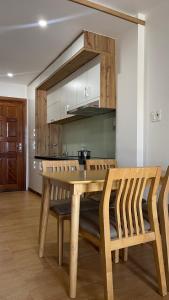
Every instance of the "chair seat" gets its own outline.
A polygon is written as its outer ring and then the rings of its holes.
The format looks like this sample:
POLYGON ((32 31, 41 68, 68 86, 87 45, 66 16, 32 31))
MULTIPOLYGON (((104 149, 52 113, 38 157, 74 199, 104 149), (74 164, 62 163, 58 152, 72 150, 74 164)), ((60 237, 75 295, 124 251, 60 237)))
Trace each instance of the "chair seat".
MULTIPOLYGON (((55 213, 59 215, 66 216, 72 215, 71 214, 71 199, 66 199, 64 200, 55 200, 51 201, 50 206, 50 210, 55 213)), ((84 211, 94 210, 98 209, 99 205, 99 202, 97 202, 92 199, 90 199, 89 197, 81 200, 80 207, 80 211, 86 212, 84 211)))
MULTIPOLYGON (((80 215, 80 221, 79 225, 82 230, 86 231, 90 234, 98 238, 100 238, 100 234, 99 217, 99 210, 90 210, 92 211, 81 212, 80 215)), ((111 239, 113 239, 117 237, 117 234, 115 218, 114 209, 110 208, 110 233, 111 239)), ((149 220, 145 218, 144 221, 145 230, 148 231, 150 230, 150 225, 148 221, 149 220)))
MULTIPOLYGON (((102 191, 97 192, 91 193, 90 198, 91 199, 92 199, 99 202, 101 201, 102 193, 102 191)), ((116 192, 117 191, 113 191, 111 192, 110 201, 110 208, 114 208, 115 206, 116 192)))

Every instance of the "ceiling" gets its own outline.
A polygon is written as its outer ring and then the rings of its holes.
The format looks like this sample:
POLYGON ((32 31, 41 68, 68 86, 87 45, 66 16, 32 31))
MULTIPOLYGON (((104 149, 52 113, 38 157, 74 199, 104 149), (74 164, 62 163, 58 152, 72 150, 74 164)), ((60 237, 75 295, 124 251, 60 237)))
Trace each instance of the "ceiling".
MULTIPOLYGON (((71 2, 67 0, 10 0, 0 0, 0 62, 0 81, 7 81, 13 83, 18 83, 27 84, 43 70, 83 29, 118 38, 133 26, 135 25, 94 10, 82 6, 71 2), (37 21, 42 18, 46 19, 50 22, 47 28, 39 28, 37 21), (7 78, 5 74, 9 72, 16 74, 13 78, 7 78)), ((143 13, 147 14, 150 8, 160 4, 161 0, 94 0, 98 2, 133 15, 137 15, 137 13, 143 13)))

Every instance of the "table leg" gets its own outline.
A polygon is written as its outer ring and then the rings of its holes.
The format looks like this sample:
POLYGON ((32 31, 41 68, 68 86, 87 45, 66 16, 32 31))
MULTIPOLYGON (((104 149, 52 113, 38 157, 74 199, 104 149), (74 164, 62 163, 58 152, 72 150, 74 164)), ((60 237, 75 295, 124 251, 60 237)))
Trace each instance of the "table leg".
POLYGON ((44 191, 43 207, 41 221, 40 237, 39 248, 39 257, 43 257, 44 255, 44 249, 47 226, 48 218, 49 209, 50 193, 50 184, 48 179, 45 183, 45 187, 43 193, 44 191))
POLYGON ((80 194, 74 194, 72 197, 71 216, 71 231, 70 250, 70 297, 75 299, 76 295, 77 275, 77 271, 78 255, 78 245, 79 225, 79 220, 80 200, 80 194))
POLYGON ((41 204, 40 213, 39 228, 39 244, 40 242, 40 238, 41 232, 42 222, 43 208, 44 202, 44 198, 45 184, 45 180, 43 177, 42 188, 42 193, 41 204))

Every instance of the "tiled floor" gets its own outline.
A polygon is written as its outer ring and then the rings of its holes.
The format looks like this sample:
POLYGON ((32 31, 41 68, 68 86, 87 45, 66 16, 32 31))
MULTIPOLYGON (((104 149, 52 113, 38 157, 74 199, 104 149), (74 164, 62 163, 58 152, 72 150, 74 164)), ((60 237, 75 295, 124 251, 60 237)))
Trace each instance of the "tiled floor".
MULTIPOLYGON (((40 198, 29 192, 14 192, 10 193, 0 193, 0 300, 62 300, 69 299, 68 294, 69 246, 68 239, 69 235, 68 230, 69 226, 66 226, 66 239, 64 255, 64 263, 63 267, 58 267, 57 263, 56 240, 56 220, 52 217, 49 218, 48 232, 44 259, 39 259, 38 254, 38 229, 40 202, 40 198)), ((117 265, 113 265, 114 277, 115 300, 140 300, 144 299, 149 300, 159 300, 163 298, 157 292, 156 274, 151 247, 147 245, 131 248, 129 252, 129 261, 125 264, 121 263, 117 265)), ((77 300, 103 300, 103 286, 99 254, 89 245, 85 241, 81 240, 79 250, 78 279, 78 283, 77 300)), ((169 299, 169 295, 163 299, 169 299)))

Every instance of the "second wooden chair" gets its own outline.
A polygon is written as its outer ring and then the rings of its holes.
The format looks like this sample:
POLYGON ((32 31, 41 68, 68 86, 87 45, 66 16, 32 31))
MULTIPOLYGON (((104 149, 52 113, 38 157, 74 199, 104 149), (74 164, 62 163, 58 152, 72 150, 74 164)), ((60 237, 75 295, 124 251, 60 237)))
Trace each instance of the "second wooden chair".
MULTIPOLYGON (((62 265, 63 255, 63 239, 64 221, 66 220, 70 220, 71 214, 71 193, 68 191, 66 192, 59 187, 51 185, 50 190, 50 204, 49 213, 55 217, 57 218, 58 245, 58 257, 59 265, 62 265)), ((78 171, 80 170, 79 166, 79 162, 76 160, 48 161, 42 161, 42 171, 43 173, 48 172, 73 172, 78 171)), ((86 211, 94 209, 96 209, 98 206, 97 202, 89 199, 90 198, 84 198, 83 200, 82 198, 80 210, 82 211, 86 211)), ((39 235, 40 235, 42 230, 46 230, 46 228, 42 228, 41 223, 42 219, 43 205, 43 197, 44 195, 42 195, 42 200, 40 216, 39 235)), ((44 250, 44 244, 43 246, 43 252, 44 250)), ((44 194, 44 190, 43 189, 43 194, 44 194)))
POLYGON ((100 214, 97 210, 87 213, 81 213, 80 222, 80 232, 83 237, 87 239, 96 246, 99 247, 102 258, 103 271, 105 287, 105 300, 114 300, 112 274, 112 269, 111 252, 120 249, 122 249, 149 242, 153 243, 158 279, 160 294, 163 296, 167 294, 162 248, 157 213, 156 201, 157 199, 157 191, 159 184, 161 172, 160 168, 156 167, 151 168, 134 168, 110 169, 107 173, 102 197, 100 205, 100 214), (148 196, 148 219, 144 219, 143 214, 143 206, 142 208, 143 194, 148 186, 149 187, 148 196), (112 186, 117 186, 117 191, 115 205, 115 209, 109 209, 109 205, 112 186))

